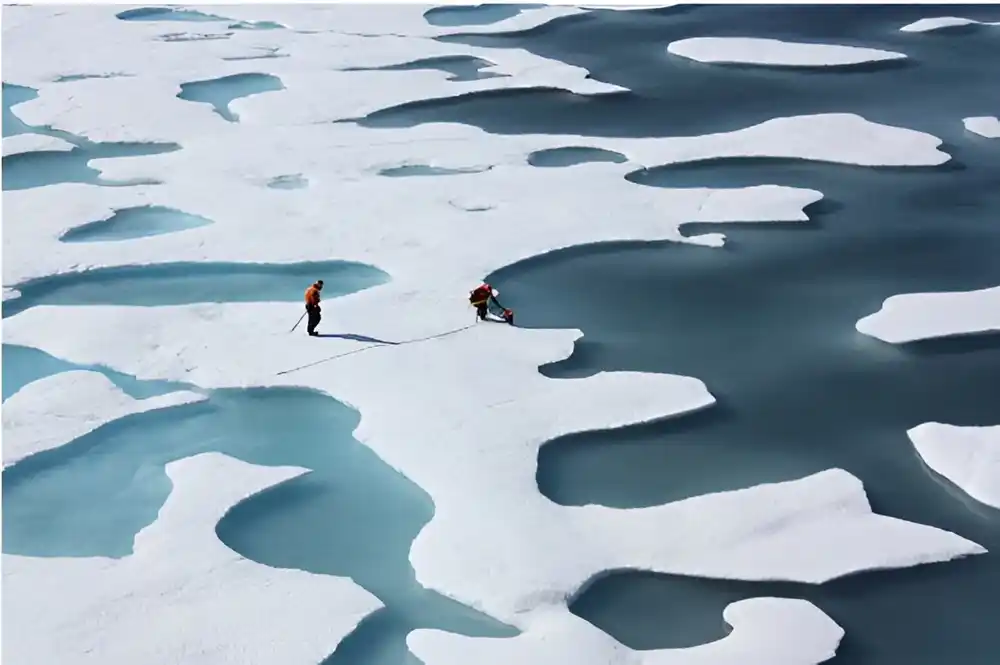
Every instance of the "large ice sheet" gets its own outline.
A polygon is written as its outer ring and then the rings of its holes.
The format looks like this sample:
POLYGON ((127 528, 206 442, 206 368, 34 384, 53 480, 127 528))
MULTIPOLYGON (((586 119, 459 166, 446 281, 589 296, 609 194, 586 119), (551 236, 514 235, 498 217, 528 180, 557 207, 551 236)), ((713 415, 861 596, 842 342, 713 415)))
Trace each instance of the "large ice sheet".
POLYGON ((471 663, 482 665, 551 665, 555 663, 596 663, 630 665, 812 665, 832 659, 844 633, 842 629, 819 609, 805 601, 780 598, 756 598, 733 603, 726 607, 723 616, 733 631, 721 640, 691 648, 639 651, 629 649, 584 620, 565 611, 551 610, 539 618, 537 629, 510 639, 471 638, 439 631, 419 630, 409 634, 408 645, 412 652, 427 665, 457 665, 471 663))
POLYGON ((972 498, 1000 510, 1000 426, 982 427, 965 427, 929 422, 910 429, 907 434, 926 465, 953 483, 972 498))
POLYGON ((746 64, 791 67, 818 67, 843 66, 905 59, 906 55, 901 53, 861 47, 825 44, 788 42, 774 39, 737 37, 695 37, 676 41, 668 44, 668 53, 704 63, 746 64))
POLYGON ((70 371, 43 378, 27 385, 4 402, 2 411, 3 429, 3 467, 7 467, 37 453, 61 446, 109 422, 126 416, 205 400, 205 396, 189 391, 179 391, 140 400, 130 397, 102 374, 90 371, 70 371))
POLYGON ((1000 138, 1000 118, 993 116, 981 116, 977 117, 971 117, 963 119, 963 124, 967 130, 974 133, 987 138, 1000 138))
POLYGON ((885 300, 880 310, 863 318, 856 323, 856 329, 860 332, 887 342, 896 344, 934 338, 995 332, 1000 330, 1000 286, 965 292, 920 293, 895 295, 885 300))
MULTIPOLYGON (((70 184, 57 186, 60 197, 39 189, 6 193, 5 212, 15 218, 33 219, 33 224, 11 225, 4 232, 8 246, 33 247, 35 252, 9 252, 3 265, 4 282, 10 286, 28 279, 90 267, 181 261, 283 262, 340 258, 376 263, 393 276, 433 289, 442 282, 468 282, 510 263, 568 245, 609 240, 685 240, 677 229, 686 222, 754 222, 806 220, 804 207, 822 198, 818 191, 769 185, 739 189, 664 189, 639 186, 624 180, 624 174, 643 166, 726 157, 767 156, 809 159, 863 165, 937 165, 949 160, 938 138, 920 132, 877 124, 848 113, 775 119, 737 131, 702 136, 655 139, 588 139, 566 136, 493 136, 472 127, 453 124, 376 131, 345 125, 274 129, 246 141, 242 133, 220 132, 172 154, 91 162, 107 178, 161 179, 164 185, 126 188, 97 188, 70 184), (131 241, 127 257, 116 247, 97 245, 82 247, 57 240, 70 228, 110 216, 114 209, 143 205, 171 206, 215 221, 211 226, 131 241), (531 151, 582 144, 626 154, 628 164, 585 164, 566 169, 536 169, 524 163, 531 151), (381 170, 411 164, 481 169, 461 176, 426 178, 389 178, 378 175, 381 170), (276 191, 263 185, 269 178, 285 173, 302 173, 318 183, 337 183, 315 189, 276 191), (468 252, 465 239, 471 208, 478 223, 491 227, 490 252, 468 252), (208 177, 231 194, 222 198, 202 185, 208 177), (393 225, 391 237, 383 233, 386 220, 413 220, 393 225), (407 201, 404 213, 396 202, 407 201), (440 260, 426 261, 430 252, 440 260)), ((708 233, 689 241, 718 245, 724 236, 708 233)))
POLYGON ((983 22, 972 19, 950 16, 944 17, 932 17, 920 19, 901 28, 900 31, 917 33, 937 31, 942 29, 960 27, 974 25, 1000 25, 1000 23, 983 22))
POLYGON ((140 663, 151 665, 242 663, 251 665, 279 663, 313 665, 325 658, 364 617, 382 604, 350 579, 270 568, 245 559, 219 542, 214 526, 232 506, 258 492, 307 472, 295 467, 258 467, 213 452, 170 463, 166 469, 174 488, 155 522, 136 535, 133 555, 122 559, 95 558, 57 559, 3 555, 4 662, 17 663, 46 663, 81 664, 140 663))
POLYGON ((981 547, 952 533, 873 514, 860 481, 836 469, 796 481, 704 496, 649 509, 617 510, 596 506, 566 509, 540 495, 535 480, 538 448, 556 436, 593 429, 618 427, 709 407, 715 401, 700 380, 685 377, 624 372, 602 373, 585 379, 551 380, 536 372, 539 364, 569 356, 579 331, 531 330, 472 323, 466 306, 449 306, 443 293, 432 303, 424 292, 411 292, 379 310, 367 305, 363 292, 336 301, 336 329, 403 343, 340 356, 367 345, 352 340, 321 342, 286 333, 299 308, 260 304, 155 308, 86 307, 35 307, 7 320, 5 332, 14 343, 29 341, 53 354, 86 363, 98 362, 143 378, 184 379, 203 386, 302 384, 328 393, 358 409, 363 417, 355 436, 433 496, 436 514, 410 550, 419 582, 521 628, 531 628, 536 610, 563 605, 593 576, 610 569, 635 568, 698 576, 819 583, 861 570, 910 566, 983 552, 981 547), (57 331, 70 319, 93 331, 89 337, 70 337, 37 330, 43 318, 57 331), (120 342, 111 348, 98 340, 109 329, 119 329, 120 342), (434 307, 438 322, 407 313, 434 307), (489 348, 489 371, 476 361, 489 348), (451 331, 435 340, 404 342, 451 331))

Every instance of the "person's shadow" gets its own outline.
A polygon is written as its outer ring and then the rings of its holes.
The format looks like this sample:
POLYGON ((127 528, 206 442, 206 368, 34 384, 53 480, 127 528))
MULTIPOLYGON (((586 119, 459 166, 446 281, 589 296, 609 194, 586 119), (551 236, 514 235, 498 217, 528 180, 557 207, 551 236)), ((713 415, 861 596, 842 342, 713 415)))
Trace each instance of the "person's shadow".
POLYGON ((321 333, 317 335, 317 337, 326 338, 336 338, 364 342, 391 345, 398 345, 398 342, 388 341, 362 335, 346 333, 341 334, 321 333))

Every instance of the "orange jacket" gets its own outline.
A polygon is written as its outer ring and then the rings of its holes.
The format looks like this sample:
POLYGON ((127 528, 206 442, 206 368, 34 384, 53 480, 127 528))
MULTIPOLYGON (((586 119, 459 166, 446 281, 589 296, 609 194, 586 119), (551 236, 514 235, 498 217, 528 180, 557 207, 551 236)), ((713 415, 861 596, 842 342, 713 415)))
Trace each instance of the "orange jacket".
POLYGON ((305 292, 305 302, 307 306, 317 306, 320 302, 320 292, 316 285, 311 285, 305 292))

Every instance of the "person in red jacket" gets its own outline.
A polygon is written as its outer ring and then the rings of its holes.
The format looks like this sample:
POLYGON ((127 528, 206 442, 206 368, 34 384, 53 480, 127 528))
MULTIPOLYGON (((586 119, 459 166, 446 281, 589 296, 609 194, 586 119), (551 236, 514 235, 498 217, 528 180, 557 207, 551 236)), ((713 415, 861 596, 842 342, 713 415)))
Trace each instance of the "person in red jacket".
POLYGON ((323 280, 318 280, 305 291, 305 305, 308 316, 307 333, 311 336, 318 336, 316 329, 321 320, 320 293, 323 287, 323 280))
POLYGON ((503 311, 501 315, 504 321, 513 326, 513 311, 509 309, 503 308, 495 296, 493 288, 487 283, 483 283, 471 292, 469 300, 472 305, 476 307, 478 318, 485 321, 489 313, 489 306, 491 302, 503 311))

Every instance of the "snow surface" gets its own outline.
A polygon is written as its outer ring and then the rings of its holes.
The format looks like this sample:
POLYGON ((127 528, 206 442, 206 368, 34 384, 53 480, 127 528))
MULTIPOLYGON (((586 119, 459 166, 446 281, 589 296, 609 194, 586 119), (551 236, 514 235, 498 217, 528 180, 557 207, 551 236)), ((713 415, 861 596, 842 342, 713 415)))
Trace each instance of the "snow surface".
POLYGON ((31 152, 54 151, 69 151, 74 148, 73 144, 59 138, 40 134, 27 134, 27 133, 4 137, 2 141, 2 157, 31 152))
POLYGON ((69 371, 40 379, 29 384, 4 401, 2 412, 3 430, 3 468, 7 467, 37 453, 59 447, 109 422, 125 416, 201 401, 206 397, 190 391, 180 391, 138 400, 127 395, 104 375, 90 371, 69 371))
POLYGON ((667 50, 672 54, 704 63, 748 64, 774 66, 802 67, 840 66, 905 59, 905 54, 869 48, 824 44, 788 42, 774 39, 733 37, 698 37, 676 41, 669 44, 667 50))
POLYGON ((987 138, 1000 138, 1000 118, 993 116, 981 116, 979 117, 972 117, 963 119, 963 124, 967 130, 987 138))
POLYGON ((946 478, 974 499, 1000 510, 1000 426, 984 427, 965 427, 929 422, 910 429, 907 433, 917 451, 928 467, 946 478))
POLYGON ((935 31, 946 28, 973 25, 980 25, 993 26, 1000 25, 1000 23, 981 22, 977 20, 959 17, 949 16, 947 17, 938 17, 924 18, 900 28, 901 32, 913 32, 918 33, 935 31))
POLYGON ((733 629, 724 639, 692 648, 639 651, 629 649, 586 621, 567 612, 550 612, 539 620, 540 629, 509 639, 474 638, 435 630, 415 630, 406 640, 411 651, 427 665, 450 665, 460 663, 475 663, 479 665, 551 665, 555 663, 575 663, 586 657, 589 662, 643 665, 747 665, 813 665, 833 658, 844 631, 819 609, 804 600, 775 598, 754 598, 733 603, 726 607, 723 617, 733 629))
POLYGON ((245 559, 222 544, 214 533, 216 524, 237 502, 309 471, 295 467, 259 467, 213 452, 175 461, 166 467, 173 489, 155 522, 136 534, 133 554, 124 558, 36 558, 3 554, 4 628, 3 661, 13 663, 71 663, 108 665, 117 663, 217 665, 221 663, 312 665, 323 660, 364 617, 382 606, 380 602, 349 579, 269 567, 245 559))
POLYGON ((996 332, 1000 330, 1000 286, 973 291, 905 294, 893 296, 885 300, 880 310, 863 318, 856 323, 856 329, 862 333, 890 343, 897 344, 934 338, 996 332))
MULTIPOLYGON (((622 176, 638 167, 723 157, 774 156, 870 165, 935 165, 949 160, 936 137, 843 114, 780 118, 734 132, 657 140, 538 136, 494 136, 457 123, 377 130, 335 121, 401 103, 502 88, 550 87, 591 95, 621 90, 586 78, 587 71, 516 50, 441 44, 430 37, 471 28, 435 28, 413 6, 246 6, 209 9, 234 19, 279 21, 291 30, 229 31, 227 24, 129 23, 113 17, 125 7, 5 7, 3 33, 8 82, 39 88, 39 97, 16 107, 20 118, 99 140, 173 141, 184 147, 175 153, 90 162, 105 174, 162 180, 163 185, 105 188, 75 183, 4 193, 4 298, 23 280, 100 267, 190 261, 284 262, 339 259, 368 262, 392 274, 392 282, 325 303, 323 332, 345 332, 404 342, 394 347, 288 333, 301 305, 241 303, 161 307, 33 307, 4 320, 4 343, 25 344, 82 364, 102 364, 144 379, 180 379, 205 388, 294 385, 318 389, 360 410, 357 438, 431 494, 436 514, 411 548, 411 561, 421 583, 524 629, 524 635, 489 650, 523 648, 525 660, 551 641, 581 634, 594 653, 575 646, 566 660, 690 658, 726 662, 758 654, 778 662, 816 662, 834 650, 841 633, 812 605, 766 599, 735 604, 725 614, 737 629, 727 640, 691 651, 631 654, 574 622, 565 603, 597 574, 628 567, 715 577, 819 582, 862 570, 907 566, 980 553, 983 548, 951 533, 873 514, 860 482, 842 470, 640 510, 556 506, 538 492, 535 476, 539 446, 560 434, 624 426, 710 407, 715 400, 701 381, 689 377, 616 371, 574 380, 548 380, 537 366, 569 356, 581 332, 475 324, 464 295, 495 268, 563 247, 610 240, 672 240, 721 245, 721 233, 683 239, 677 228, 687 222, 805 220, 804 207, 822 198, 819 191, 769 185, 731 190, 670 190, 634 185, 622 176), (216 222, 184 233, 81 246, 58 242, 64 231, 134 205, 168 205, 216 222), (240 123, 226 123, 207 107, 176 98, 181 83, 250 72, 278 75, 286 88, 233 101, 240 123), (467 55, 491 61, 506 77, 458 83, 434 71, 343 71, 351 67, 377 67, 445 55, 467 55), (532 151, 583 144, 626 154, 629 163, 584 164, 570 169, 534 169, 525 162, 532 151), (434 178, 385 178, 378 171, 410 163, 447 167, 492 166, 480 173, 434 178), (468 251, 468 230, 473 222, 491 227, 490 252, 468 251), (310 187, 278 191, 261 184, 286 173, 302 173, 310 187), (164 42, 164 33, 190 30, 226 39, 164 42), (127 77, 51 83, 58 75, 127 73, 127 77), (246 61, 265 48, 290 57, 246 61), (491 372, 475 361, 489 347, 491 372), (793 637, 772 640, 782 624, 793 637)), ((12 660, 55 662, 319 662, 377 602, 348 580, 256 566, 221 546, 213 526, 233 503, 301 470, 262 469, 205 454, 169 466, 176 490, 126 560, 3 558, 12 660), (144 629, 155 622, 173 627, 150 637, 144 629)), ((579 8, 543 8, 476 30, 484 32, 536 25, 579 8)), ((440 659, 433 632, 414 635, 414 649, 440 659)))

